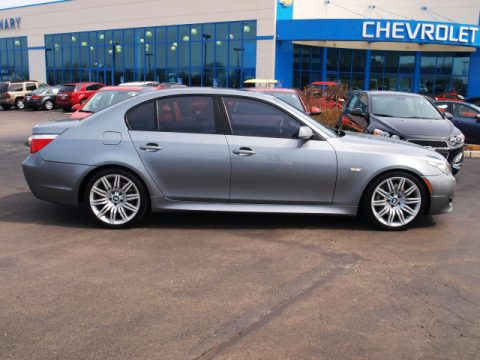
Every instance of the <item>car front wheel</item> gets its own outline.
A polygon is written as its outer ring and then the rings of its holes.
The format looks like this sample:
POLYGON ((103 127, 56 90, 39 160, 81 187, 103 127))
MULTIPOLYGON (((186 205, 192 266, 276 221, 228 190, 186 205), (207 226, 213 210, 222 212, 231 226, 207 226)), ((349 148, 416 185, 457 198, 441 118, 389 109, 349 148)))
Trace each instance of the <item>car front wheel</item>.
POLYGON ((417 178, 407 173, 401 172, 396 172, 383 175, 372 182, 369 186, 363 199, 363 210, 368 220, 377 226, 385 229, 394 230, 400 230, 405 228, 412 224, 424 211, 426 203, 426 194, 423 186, 417 178))
POLYGON ((148 201, 147 192, 141 182, 133 175, 126 171, 118 169, 98 172, 89 182, 86 188, 85 200, 87 199, 89 213, 94 217, 96 221, 106 227, 113 228, 124 228, 129 227, 140 220, 146 213, 148 201))

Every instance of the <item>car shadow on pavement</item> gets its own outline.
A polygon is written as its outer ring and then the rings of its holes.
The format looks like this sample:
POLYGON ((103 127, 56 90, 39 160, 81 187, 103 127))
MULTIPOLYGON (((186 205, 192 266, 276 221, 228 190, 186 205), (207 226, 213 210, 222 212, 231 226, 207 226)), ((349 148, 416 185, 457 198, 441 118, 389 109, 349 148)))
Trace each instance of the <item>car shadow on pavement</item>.
MULTIPOLYGON (((140 228, 203 229, 318 229, 374 231, 382 231, 359 217, 306 214, 239 213, 205 212, 182 212, 149 213, 136 227, 140 228)), ((101 229, 102 227, 91 218, 83 207, 72 207, 53 204, 36 199, 30 192, 18 192, 0 198, 0 218, 2 222, 61 226, 72 228, 101 229)), ((427 228, 435 226, 436 222, 431 216, 423 216, 411 228, 427 228)))

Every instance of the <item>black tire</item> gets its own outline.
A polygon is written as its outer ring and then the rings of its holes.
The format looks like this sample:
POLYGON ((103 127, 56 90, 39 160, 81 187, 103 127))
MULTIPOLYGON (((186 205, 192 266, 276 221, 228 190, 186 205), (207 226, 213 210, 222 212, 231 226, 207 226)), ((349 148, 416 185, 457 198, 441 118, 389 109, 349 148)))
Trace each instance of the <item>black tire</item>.
POLYGON ((2 107, 2 109, 6 110, 10 110, 11 109, 11 105, 5 104, 0 106, 2 107))
POLYGON ((52 110, 54 106, 52 101, 50 100, 46 100, 43 105, 43 108, 46 110, 52 110))
POLYGON ((66 112, 70 112, 71 111, 71 107, 67 106, 65 107, 63 107, 63 111, 66 112))
POLYGON ((149 199, 148 192, 142 182, 137 176, 125 170, 113 168, 103 170, 95 174, 88 182, 85 188, 84 198, 86 207, 88 212, 93 218, 98 223, 105 227, 117 229, 127 228, 139 222, 145 215, 149 206, 149 199), (138 199, 136 198, 131 200, 128 205, 139 208, 136 212, 125 206, 128 201, 127 196, 133 197, 138 195, 138 199), (105 190, 107 189, 101 179, 107 179, 107 181, 112 187, 110 192, 105 190), (127 191, 123 192, 120 189, 128 184, 128 180, 133 184, 127 191), (118 182, 119 186, 115 186, 117 175, 120 179, 118 182), (105 191, 106 195, 97 193, 98 190, 105 191), (107 206, 109 206, 104 215, 101 214, 107 206), (96 191, 92 190, 95 186, 96 191), (113 180, 113 184, 109 182, 113 180), (112 211, 113 207, 116 210, 112 211))
POLYGON ((18 110, 22 110, 25 109, 25 105, 24 100, 23 98, 17 98, 15 101, 15 106, 18 110))
POLYGON ((418 178, 406 172, 400 171, 383 174, 372 181, 368 186, 362 198, 361 210, 366 219, 374 225, 383 229, 392 230, 402 230, 408 227, 416 221, 425 211, 427 200, 427 196, 424 186, 418 178), (393 187, 393 191, 390 190, 389 178, 393 187), (403 187, 400 179, 404 179, 403 187), (388 215, 387 219, 383 218, 388 215))

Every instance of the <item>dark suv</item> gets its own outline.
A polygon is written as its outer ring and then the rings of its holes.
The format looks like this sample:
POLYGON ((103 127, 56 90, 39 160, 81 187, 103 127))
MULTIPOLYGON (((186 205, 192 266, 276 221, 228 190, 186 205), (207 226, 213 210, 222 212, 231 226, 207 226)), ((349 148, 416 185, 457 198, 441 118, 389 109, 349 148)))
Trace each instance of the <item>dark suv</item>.
POLYGON ((455 127, 450 120, 452 114, 443 114, 428 100, 422 95, 398 92, 380 91, 359 91, 354 93, 345 104, 341 115, 336 125, 338 129, 360 132, 402 140, 433 149, 444 156, 449 162, 454 173, 458 172, 463 163, 463 151, 465 137, 460 130, 455 127))

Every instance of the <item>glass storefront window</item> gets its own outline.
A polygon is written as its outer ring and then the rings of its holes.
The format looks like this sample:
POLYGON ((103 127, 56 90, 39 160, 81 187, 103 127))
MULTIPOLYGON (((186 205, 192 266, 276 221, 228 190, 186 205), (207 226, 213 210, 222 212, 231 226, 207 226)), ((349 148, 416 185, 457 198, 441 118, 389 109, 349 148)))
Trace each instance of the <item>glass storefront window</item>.
MULTIPOLYGON (((175 82, 181 80, 185 85, 212 86, 215 79, 218 86, 241 87, 245 79, 255 77, 256 59, 256 21, 236 21, 217 23, 151 27, 132 29, 106 30, 45 36, 47 75, 51 84, 72 81, 88 80, 104 82, 109 85, 121 82, 149 80, 175 82)), ((1 51, 2 44, 0 41, 0 62, 4 61, 9 63, 13 61, 13 53, 1 51), (3 53, 11 57, 12 61, 1 58, 3 53)))
POLYGON ((25 80, 29 78, 28 61, 27 52, 28 54, 26 37, 15 37, 13 38, 8 38, 0 39, 0 81, 12 81, 25 80))

